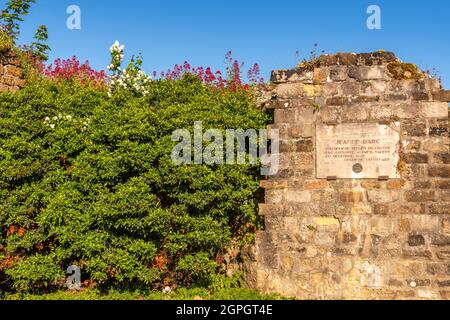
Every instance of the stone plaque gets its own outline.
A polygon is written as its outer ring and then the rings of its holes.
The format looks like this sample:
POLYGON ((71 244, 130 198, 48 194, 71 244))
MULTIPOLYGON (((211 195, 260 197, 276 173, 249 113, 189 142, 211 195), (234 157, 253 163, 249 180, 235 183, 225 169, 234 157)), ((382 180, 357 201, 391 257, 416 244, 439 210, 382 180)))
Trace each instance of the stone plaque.
POLYGON ((324 179, 329 177, 359 179, 376 179, 380 177, 386 177, 394 179, 400 177, 397 166, 399 160, 400 134, 400 124, 397 122, 389 124, 367 123, 350 123, 333 125, 317 124, 316 129, 316 166, 317 178, 324 179))

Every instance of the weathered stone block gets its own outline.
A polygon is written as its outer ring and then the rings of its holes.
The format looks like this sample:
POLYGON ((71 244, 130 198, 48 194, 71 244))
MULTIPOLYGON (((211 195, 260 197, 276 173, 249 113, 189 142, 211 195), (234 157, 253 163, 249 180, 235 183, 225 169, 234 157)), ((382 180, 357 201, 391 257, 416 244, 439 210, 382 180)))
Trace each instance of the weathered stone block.
POLYGON ((336 199, 336 194, 334 191, 330 190, 313 190, 312 193, 312 201, 328 202, 333 201, 336 199))
POLYGON ((270 204, 262 203, 258 205, 259 209, 258 211, 260 215, 264 216, 273 215, 282 215, 286 211, 284 206, 280 204, 270 204))
POLYGON ((340 106, 348 104, 350 101, 348 97, 341 97, 338 96, 334 97, 327 99, 326 104, 329 106, 340 106))
MULTIPOLYGON (((358 100, 358 96, 361 92, 361 85, 359 82, 355 81, 344 81, 341 86, 342 94, 346 96, 350 96, 354 97, 358 100)), ((362 98, 359 98, 360 99, 362 100, 362 98)))
POLYGON ((385 215, 389 214, 389 205, 383 204, 378 204, 374 205, 374 214, 377 215, 385 215))
POLYGON ((428 154, 424 153, 406 153, 404 156, 406 163, 410 164, 417 163, 424 164, 428 163, 429 159, 429 158, 428 154))
POLYGON ((352 66, 350 67, 349 68, 349 77, 360 81, 365 80, 376 80, 387 79, 386 76, 386 71, 385 67, 381 66, 352 66))
POLYGON ((329 187, 329 183, 325 180, 316 180, 312 181, 307 181, 305 184, 305 188, 308 190, 319 190, 326 189, 329 187))
POLYGON ((442 87, 440 82, 439 79, 431 78, 426 78, 419 82, 420 89, 425 90, 423 91, 437 92, 441 91, 442 87))
POLYGON ((330 68, 330 79, 333 81, 345 81, 348 77, 348 70, 346 66, 334 66, 330 68))
POLYGON ((315 68, 313 72, 313 79, 314 83, 326 83, 329 78, 329 69, 325 67, 323 68, 315 68))
POLYGON ((396 93, 392 94, 388 94, 384 96, 386 101, 403 101, 408 99, 408 96, 405 94, 396 93))
POLYGON ((442 152, 444 153, 440 153, 434 154, 433 158, 435 163, 440 164, 450 164, 450 153, 448 152, 442 152))
POLYGON ((406 164, 406 169, 402 170, 402 177, 409 180, 421 179, 425 179, 427 176, 427 165, 423 164, 406 164))
POLYGON ((292 140, 280 140, 279 143, 279 152, 282 153, 291 153, 296 151, 296 146, 294 141, 292 140))
POLYGON ((421 102, 420 105, 420 115, 429 118, 447 118, 448 116, 448 103, 444 102, 421 102))
POLYGON ((450 287, 450 280, 445 280, 441 281, 437 281, 438 286, 441 287, 450 287))
POLYGON ((397 226, 397 222, 389 217, 381 216, 373 216, 370 220, 370 229, 374 234, 381 235, 387 235, 391 234, 396 231, 397 226))
MULTIPOLYGON (((335 55, 336 59, 336 64, 339 65, 343 65, 347 66, 350 65, 354 65, 358 64, 358 61, 360 57, 360 55, 352 53, 338 53, 335 55)), ((333 61, 333 59, 329 60, 332 61, 333 61)))
POLYGON ((440 91, 433 93, 433 99, 437 101, 450 102, 450 90, 446 91, 440 91))
POLYGON ((310 191, 300 190, 292 190, 288 189, 285 196, 285 201, 289 203, 299 203, 310 202, 311 200, 311 193, 310 191))
POLYGON ((314 136, 315 134, 315 125, 313 124, 307 123, 302 126, 302 134, 301 134, 303 138, 309 138, 314 136))
POLYGON ((409 216, 409 219, 411 227, 411 231, 413 232, 420 233, 439 232, 441 226, 439 216, 425 215, 418 215, 414 214, 414 215, 409 216))
POLYGON ((432 236, 432 240, 431 243, 436 246, 450 246, 450 236, 438 234, 436 234, 432 236))
POLYGON ((361 191, 357 190, 354 190, 350 191, 340 192, 340 201, 345 202, 351 202, 353 203, 360 202, 364 201, 364 193, 361 191))
POLYGON ((337 83, 331 82, 330 83, 326 83, 322 85, 321 90, 321 96, 324 97, 330 97, 334 95, 338 95, 338 89, 339 85, 337 83))
POLYGON ((312 140, 313 139, 303 139, 295 142, 295 151, 298 152, 310 152, 314 151, 314 144, 312 140))
POLYGON ((271 82, 277 84, 288 82, 303 81, 312 81, 313 74, 311 71, 299 68, 298 69, 280 70, 276 70, 272 72, 271 78, 271 82))
POLYGON ((380 181, 376 180, 365 180, 360 183, 360 184, 362 188, 369 189, 378 189, 382 188, 382 183, 380 181))
POLYGON ((406 135, 414 137, 415 136, 426 136, 427 134, 427 127, 425 122, 420 120, 406 120, 402 122, 403 129, 406 135))
POLYGON ((285 190, 274 189, 272 190, 267 190, 265 193, 265 199, 266 203, 270 204, 274 204, 281 203, 283 199, 284 191, 285 190))
POLYGON ((425 245, 425 239, 423 235, 419 234, 410 234, 408 238, 408 245, 412 247, 420 246, 425 245))
POLYGON ((428 175, 431 177, 437 177, 446 178, 450 178, 450 165, 433 165, 428 167, 428 175))
POLYGON ((412 98, 417 101, 427 101, 431 100, 431 94, 427 92, 413 92, 412 94, 412 98))
POLYGON ((16 66, 11 65, 7 65, 5 66, 4 67, 4 72, 2 72, 6 75, 8 75, 19 78, 22 77, 22 69, 16 66))
POLYGON ((280 98, 287 98, 299 96, 302 96, 304 93, 303 86, 305 85, 302 83, 283 83, 278 85, 275 91, 275 94, 280 98))
POLYGON ((337 218, 331 217, 319 217, 317 218, 313 218, 313 222, 316 227, 317 231, 337 232, 339 230, 340 226, 340 222, 337 218))
POLYGON ((276 125, 284 123, 291 123, 295 122, 296 119, 297 109, 291 108, 287 109, 275 109, 274 112, 275 123, 276 125))
POLYGON ((0 82, 9 86, 14 86, 15 84, 15 80, 16 80, 14 76, 9 75, 5 75, 0 78, 0 82))
POLYGON ((441 189, 450 189, 450 180, 444 180, 442 181, 437 181, 436 184, 436 188, 441 189))
POLYGON ((431 259, 433 258, 433 254, 431 251, 427 250, 421 250, 407 249, 403 249, 402 251, 404 259, 405 258, 420 258, 431 259))
POLYGON ((368 201, 372 203, 388 203, 397 201, 399 198, 399 193, 394 191, 378 189, 379 190, 369 190, 367 191, 368 197, 368 201))
POLYGON ((450 217, 448 218, 443 218, 442 221, 442 231, 443 233, 450 234, 450 217))
MULTIPOLYGON (((401 119, 414 119, 418 118, 419 114, 419 104, 417 103, 403 103, 399 104, 395 104, 394 106, 390 106, 392 110, 393 115, 401 119)), ((409 121, 405 124, 410 126, 408 127, 413 127, 413 122, 409 121)))
POLYGON ((448 136, 448 132, 449 125, 448 118, 443 118, 445 119, 429 119, 429 135, 432 136, 441 136, 445 137, 448 136))
POLYGON ((448 146, 446 142, 447 138, 443 137, 432 137, 434 138, 429 138, 424 140, 422 143, 424 151, 436 153, 445 152, 443 151, 448 151, 448 146))
POLYGON ((341 114, 341 118, 343 122, 352 122, 368 120, 370 117, 370 108, 359 108, 355 106, 353 106, 349 108, 345 112, 341 114))
POLYGON ((414 190, 405 192, 405 197, 406 201, 413 202, 421 202, 434 201, 436 197, 435 191, 433 190, 427 190, 417 189, 419 190, 414 190))
POLYGON ((387 183, 387 188, 392 190, 396 190, 404 188, 407 182, 403 179, 396 179, 394 180, 389 180, 387 183))
POLYGON ((368 103, 378 102, 380 99, 380 97, 378 96, 365 96, 357 95, 359 96, 355 96, 351 97, 351 103, 357 104, 368 103))
POLYGON ((446 260, 450 259, 450 251, 438 251, 440 252, 436 252, 438 253, 436 254, 439 259, 446 260))
POLYGON ((446 215, 450 214, 450 204, 432 204, 429 206, 429 210, 430 214, 441 214, 446 215))
POLYGON ((419 180, 414 182, 414 188, 419 189, 430 189, 432 186, 431 181, 427 180, 419 180))
POLYGON ((370 204, 364 203, 358 202, 360 203, 352 203, 351 206, 350 214, 353 215, 368 215, 372 213, 372 208, 370 204))
POLYGON ((314 243, 319 246, 329 247, 333 247, 336 241, 336 234, 333 232, 316 232, 314 235, 314 243))
POLYGON ((288 182, 285 180, 264 180, 260 181, 260 187, 266 189, 286 189, 288 186, 288 182))
POLYGON ((292 125, 290 129, 290 133, 291 137, 297 139, 302 137, 302 126, 300 125, 292 125))

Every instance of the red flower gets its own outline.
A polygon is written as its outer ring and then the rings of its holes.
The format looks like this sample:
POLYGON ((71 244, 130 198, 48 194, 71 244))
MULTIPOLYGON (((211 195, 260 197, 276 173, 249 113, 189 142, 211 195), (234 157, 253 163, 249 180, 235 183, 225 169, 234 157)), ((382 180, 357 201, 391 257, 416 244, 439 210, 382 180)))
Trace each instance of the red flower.
MULTIPOLYGON (((228 51, 225 56, 226 70, 227 77, 224 79, 221 70, 213 71, 211 67, 199 67, 193 68, 186 60, 181 67, 178 63, 174 66, 173 70, 169 69, 166 73, 161 71, 160 78, 168 80, 175 80, 180 79, 187 73, 197 76, 203 83, 212 87, 213 88, 227 88, 234 91, 238 90, 247 90, 250 88, 249 84, 256 84, 265 82, 264 80, 260 75, 260 69, 258 64, 254 64, 247 72, 248 84, 245 84, 242 75, 243 64, 236 60, 233 60, 231 51, 228 51)), ((155 78, 157 73, 153 72, 155 78)))
POLYGON ((79 61, 74 55, 72 58, 65 60, 57 59, 51 64, 44 68, 42 72, 44 76, 48 77, 53 80, 57 81, 62 80, 78 80, 85 85, 90 84, 101 87, 105 86, 107 77, 105 71, 96 71, 89 66, 89 62, 87 61, 82 64, 81 65, 79 61))

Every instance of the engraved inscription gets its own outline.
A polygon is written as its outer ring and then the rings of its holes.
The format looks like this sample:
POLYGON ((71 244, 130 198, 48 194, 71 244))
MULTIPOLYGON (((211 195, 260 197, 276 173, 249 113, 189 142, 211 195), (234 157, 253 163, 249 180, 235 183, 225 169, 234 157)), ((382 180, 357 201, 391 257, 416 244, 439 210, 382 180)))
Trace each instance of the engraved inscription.
POLYGON ((336 176, 339 178, 351 178, 356 179, 373 178, 377 178, 381 176, 387 176, 390 178, 399 178, 399 174, 397 171, 397 165, 399 158, 398 152, 400 137, 400 133, 399 123, 386 124, 370 123, 350 123, 346 124, 331 125, 318 124, 316 129, 316 150, 317 178, 325 178, 329 176, 336 176))

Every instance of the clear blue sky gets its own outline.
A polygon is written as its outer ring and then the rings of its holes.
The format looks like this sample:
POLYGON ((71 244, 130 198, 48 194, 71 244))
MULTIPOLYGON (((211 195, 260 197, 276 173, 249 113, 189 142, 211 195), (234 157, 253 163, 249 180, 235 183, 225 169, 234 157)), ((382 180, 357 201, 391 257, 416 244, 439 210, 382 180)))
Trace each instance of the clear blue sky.
POLYGON ((298 62, 295 52, 299 51, 306 57, 315 42, 329 54, 340 51, 367 52, 382 49, 394 51, 402 60, 417 63, 423 70, 434 67, 439 70, 446 88, 450 88, 450 0, 413 1, 409 0, 347 0, 343 1, 321 0, 316 1, 288 0, 138 0, 39 0, 33 6, 31 14, 22 25, 21 42, 29 42, 37 26, 42 23, 48 25, 52 50, 51 58, 76 56, 83 60, 88 59, 95 68, 105 68, 109 61, 108 49, 115 39, 126 45, 126 55, 142 52, 145 61, 144 66, 147 72, 160 71, 187 60, 192 64, 222 68, 225 54, 229 49, 237 59, 246 62, 247 67, 256 61, 261 65, 263 75, 267 79, 272 69, 291 68, 298 62), (73 3, 81 7, 82 13, 82 30, 68 30, 66 26, 66 8, 73 3), (370 4, 380 5, 382 12, 382 30, 369 30, 366 26, 367 15, 366 10, 370 4))

